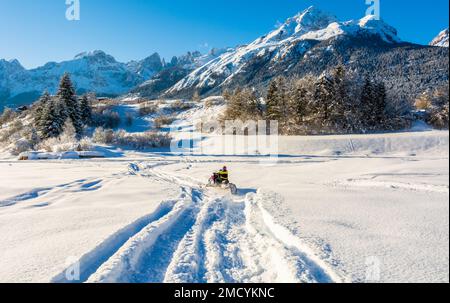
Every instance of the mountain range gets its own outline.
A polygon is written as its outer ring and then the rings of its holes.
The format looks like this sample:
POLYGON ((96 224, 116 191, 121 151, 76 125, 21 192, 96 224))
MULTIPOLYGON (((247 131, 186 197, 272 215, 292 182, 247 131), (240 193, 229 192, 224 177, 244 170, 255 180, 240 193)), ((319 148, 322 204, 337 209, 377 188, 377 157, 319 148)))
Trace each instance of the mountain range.
POLYGON ((184 55, 172 58, 171 62, 166 63, 157 52, 142 60, 123 63, 116 61, 114 57, 100 50, 78 54, 71 60, 58 63, 50 62, 41 67, 27 70, 16 60, 0 60, 0 104, 13 105, 25 104, 33 101, 41 95, 43 91, 47 90, 51 93, 55 93, 61 77, 65 72, 69 72, 79 94, 92 91, 102 96, 116 96, 128 93, 132 89, 144 83, 163 70, 177 69, 190 71, 212 59, 217 54, 221 54, 220 50, 214 49, 209 54, 203 55, 198 52, 189 52, 184 55))
POLYGON ((400 39, 395 28, 370 15, 358 20, 340 21, 334 16, 311 7, 288 19, 276 29, 248 44, 233 48, 215 49, 206 54, 195 51, 173 58, 170 62, 166 62, 156 53, 142 60, 123 63, 102 51, 81 53, 71 60, 58 63, 50 62, 41 67, 27 70, 16 60, 8 61, 0 59, 0 104, 12 105, 25 104, 33 101, 45 90, 55 93, 61 76, 65 71, 70 73, 79 93, 93 91, 102 96, 117 96, 131 92, 148 98, 165 97, 179 97, 188 98, 197 93, 206 96, 220 93, 225 89, 230 89, 241 86, 265 87, 270 80, 279 75, 290 76, 319 75, 339 64, 344 64, 351 75, 356 77, 369 74, 376 78, 382 79, 395 97, 407 99, 411 99, 427 89, 448 84, 448 29, 439 34, 428 46, 409 43, 400 39))

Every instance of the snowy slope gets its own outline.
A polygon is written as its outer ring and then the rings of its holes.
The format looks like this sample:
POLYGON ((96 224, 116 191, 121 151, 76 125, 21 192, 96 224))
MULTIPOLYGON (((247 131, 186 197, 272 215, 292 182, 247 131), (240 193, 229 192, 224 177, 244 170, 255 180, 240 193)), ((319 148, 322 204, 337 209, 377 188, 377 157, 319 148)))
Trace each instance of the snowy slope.
POLYGON ((367 16, 359 20, 344 22, 338 22, 336 18, 319 10, 314 7, 311 7, 289 19, 277 29, 266 35, 257 39, 248 45, 237 48, 233 51, 228 52, 192 72, 190 75, 183 79, 166 92, 169 94, 175 94, 183 90, 195 88, 202 89, 219 86, 225 84, 231 80, 235 75, 239 73, 246 63, 257 57, 262 57, 269 52, 275 52, 272 60, 279 60, 289 53, 293 47, 298 47, 300 53, 304 53, 313 46, 309 40, 321 41, 341 36, 353 36, 376 35, 388 43, 397 43, 401 41, 397 36, 396 30, 382 21, 377 19, 373 16, 367 16))
POLYGON ((448 48, 449 46, 449 29, 445 29, 430 43, 431 46, 446 47, 448 48))

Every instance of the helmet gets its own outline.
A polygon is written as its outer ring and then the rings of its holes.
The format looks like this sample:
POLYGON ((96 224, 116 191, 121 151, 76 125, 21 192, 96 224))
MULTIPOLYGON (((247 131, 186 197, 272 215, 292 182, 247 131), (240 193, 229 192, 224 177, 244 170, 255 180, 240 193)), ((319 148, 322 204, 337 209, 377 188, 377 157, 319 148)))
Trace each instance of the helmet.
POLYGON ((227 171, 227 166, 224 166, 223 169, 223 171, 227 171))

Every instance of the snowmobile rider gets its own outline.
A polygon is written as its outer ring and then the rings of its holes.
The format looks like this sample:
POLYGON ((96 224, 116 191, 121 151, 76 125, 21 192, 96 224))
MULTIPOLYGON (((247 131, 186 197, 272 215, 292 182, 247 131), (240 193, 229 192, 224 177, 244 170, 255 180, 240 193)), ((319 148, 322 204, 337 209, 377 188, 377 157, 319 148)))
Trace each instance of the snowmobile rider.
POLYGON ((226 166, 224 166, 217 174, 218 177, 217 182, 222 183, 228 183, 229 181, 229 174, 228 170, 226 166))

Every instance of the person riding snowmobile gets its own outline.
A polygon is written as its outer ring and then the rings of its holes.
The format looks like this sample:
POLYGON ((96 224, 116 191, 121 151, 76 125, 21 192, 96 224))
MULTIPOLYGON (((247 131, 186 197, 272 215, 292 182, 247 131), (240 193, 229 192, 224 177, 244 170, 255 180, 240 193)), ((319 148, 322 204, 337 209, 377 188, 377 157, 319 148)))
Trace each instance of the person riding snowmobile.
POLYGON ((220 184, 225 183, 229 183, 229 174, 228 170, 226 166, 223 167, 223 168, 216 173, 214 173, 214 179, 215 183, 219 183, 220 184))
POLYGON ((220 187, 223 189, 229 189, 233 195, 234 195, 238 194, 238 190, 235 184, 231 183, 229 180, 229 172, 226 166, 225 165, 222 169, 217 172, 215 172, 211 178, 209 180, 209 186, 216 187, 220 187))

